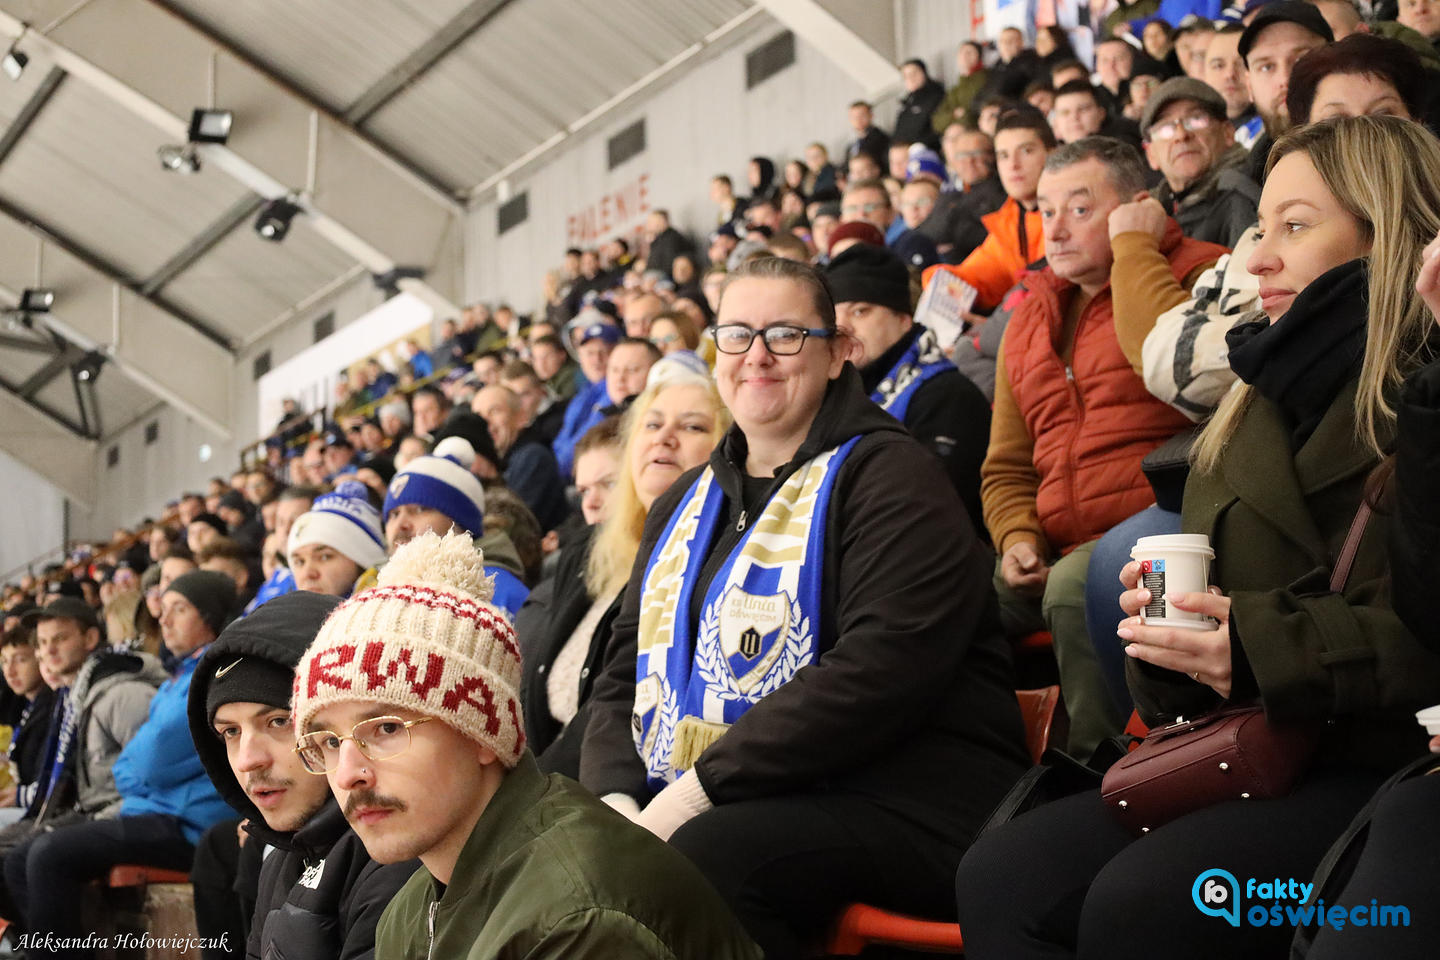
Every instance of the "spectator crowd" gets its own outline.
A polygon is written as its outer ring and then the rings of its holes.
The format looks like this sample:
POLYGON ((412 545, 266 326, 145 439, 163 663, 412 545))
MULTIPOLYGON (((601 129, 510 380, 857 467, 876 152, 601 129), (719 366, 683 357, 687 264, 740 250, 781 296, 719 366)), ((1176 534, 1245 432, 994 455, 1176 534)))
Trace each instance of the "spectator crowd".
POLYGON ((25 956, 89 956, 85 887, 126 862, 188 872, 208 957, 810 957, 851 903, 959 924, 970 957, 1422 957, 1440 934, 1440 781, 1417 712, 1440 703, 1440 637, 1432 607, 1440 561, 1440 6, 1431 1, 1253 0, 1247 6, 1123 0, 1096 22, 1091 63, 1057 25, 960 44, 949 88, 920 59, 901 63, 894 126, 881 129, 872 103, 851 103, 840 150, 814 140, 788 161, 751 157, 742 184, 721 173, 707 183, 715 222, 699 243, 655 208, 639 241, 567 250, 530 313, 476 302, 442 323, 433 349, 416 340, 347 368, 328 411, 293 404, 233 474, 4 588, 0 722, 10 727, 10 784, 0 794, 0 913, 25 956), (1102 800, 1101 779, 1135 734, 1242 704, 1310 734, 1296 783, 1276 796, 1201 802, 1137 835, 1102 800), (1234 877, 1309 883, 1352 923, 1225 923, 1190 888, 1216 867, 1234 877), (1214 555, 1206 591, 1168 592, 1131 555, 1140 538, 1203 534, 1214 555), (1014 691, 1054 683, 1063 704, 1038 776, 1014 691), (1406 907, 1404 926, 1353 920, 1371 904, 1406 907))

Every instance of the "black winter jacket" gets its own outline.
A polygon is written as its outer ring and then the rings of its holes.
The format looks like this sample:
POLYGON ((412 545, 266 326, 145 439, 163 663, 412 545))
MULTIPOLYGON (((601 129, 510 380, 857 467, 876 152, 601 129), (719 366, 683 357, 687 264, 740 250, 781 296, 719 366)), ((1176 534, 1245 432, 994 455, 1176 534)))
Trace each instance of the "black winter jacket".
POLYGON ((247 960, 369 960, 373 957, 375 928, 386 905, 420 865, 416 859, 386 866, 373 862, 332 798, 295 833, 272 831, 230 768, 225 747, 208 722, 206 699, 216 671, 243 656, 255 656, 294 668, 326 615, 341 602, 336 598, 298 591, 268 602, 248 617, 230 625, 202 656, 192 681, 187 715, 197 752, 218 792, 247 822, 245 828, 253 843, 275 846, 262 865, 246 952, 247 960))
MULTIPOLYGON (((914 823, 926 836, 954 851, 968 844, 984 818, 1029 764, 991 578, 994 560, 962 517, 963 509, 940 465, 864 392, 858 373, 848 364, 828 389, 821 409, 793 460, 748 499, 743 491, 746 436, 734 426, 711 457, 728 520, 712 545, 693 593, 698 599, 740 537, 736 526, 743 510, 755 517, 787 477, 811 458, 859 434, 860 440, 840 468, 828 514, 817 659, 747 712, 701 755, 693 769, 715 805, 820 790, 855 794, 914 823)), ((619 792, 647 801, 646 776, 632 737, 640 590, 646 563, 671 515, 703 467, 682 476, 652 507, 591 707, 581 766, 581 781, 599 796, 619 792)))
POLYGON ((1435 596, 1440 596, 1440 498, 1437 494, 1437 479, 1440 475, 1440 360, 1434 360, 1415 374, 1405 383, 1398 414, 1394 508, 1390 518, 1390 553, 1393 605, 1398 615, 1415 636, 1431 650, 1440 653, 1440 622, 1429 608, 1435 596))
POLYGON ((930 120, 945 98, 945 87, 935 79, 927 79, 926 83, 916 91, 906 93, 900 102, 892 139, 899 142, 924 143, 932 149, 938 148, 939 139, 930 120))
POLYGON ((560 773, 578 780, 581 748, 588 714, 586 707, 601 669, 605 647, 619 608, 618 598, 602 617, 592 635, 579 679, 579 713, 564 727, 551 715, 547 683, 551 666, 593 603, 585 582, 585 570, 595 527, 590 526, 563 549, 549 591, 533 590, 516 619, 517 634, 522 650, 521 702, 528 745, 543 773, 560 773))
MULTIPOLYGON (((983 521, 980 498, 980 470, 988 448, 991 413, 990 403, 978 387, 957 370, 937 374, 918 387, 907 408, 903 424, 917 441, 941 460, 953 486, 969 514, 972 525, 982 541, 988 542, 988 533, 983 521)), ((883 354, 860 371, 863 387, 871 395, 924 328, 917 324, 883 354)))

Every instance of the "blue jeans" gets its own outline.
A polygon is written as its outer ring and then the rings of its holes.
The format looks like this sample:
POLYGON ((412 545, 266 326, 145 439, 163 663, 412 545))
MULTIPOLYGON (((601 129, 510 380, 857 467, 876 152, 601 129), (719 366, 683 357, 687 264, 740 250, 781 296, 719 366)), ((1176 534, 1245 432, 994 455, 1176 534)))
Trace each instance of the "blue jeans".
POLYGON ((1151 506, 1116 525, 1100 538, 1091 555, 1086 581, 1085 614, 1088 634, 1107 687, 1122 713, 1128 717, 1133 709, 1133 702, 1125 680, 1125 654, 1116 633, 1118 622, 1126 617, 1118 601, 1122 589, 1119 579, 1120 569, 1131 560, 1130 551, 1140 537, 1181 533, 1181 519, 1179 514, 1151 506))

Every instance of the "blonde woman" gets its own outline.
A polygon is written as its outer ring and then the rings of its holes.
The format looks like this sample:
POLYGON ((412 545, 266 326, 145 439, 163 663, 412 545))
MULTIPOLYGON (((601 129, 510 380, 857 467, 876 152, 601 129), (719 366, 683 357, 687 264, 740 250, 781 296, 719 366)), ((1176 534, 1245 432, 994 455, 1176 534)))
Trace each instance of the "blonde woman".
POLYGON ((634 563, 647 513, 652 503, 685 471, 704 463, 730 422, 713 382, 684 360, 662 360, 652 368, 648 384, 625 414, 617 429, 602 422, 577 443, 575 475, 586 501, 603 500, 601 509, 585 511, 589 526, 582 537, 565 546, 549 597, 542 593, 536 603, 548 603, 547 615, 538 618, 523 609, 516 625, 523 649, 522 704, 531 748, 544 770, 578 777, 580 746, 585 724, 581 713, 598 674, 621 593, 634 563))
MULTIPOLYGON (((1117 643, 1126 643, 1128 683, 1142 718, 1152 727, 1231 703, 1259 703, 1269 718, 1308 721, 1320 732, 1319 750, 1294 790, 1285 798, 1223 801, 1157 826, 1137 843, 1091 792, 1052 803, 983 838, 960 865, 957 889, 968 957, 1242 958, 1284 955, 1295 926, 1253 923, 1254 909, 1301 904, 1256 898, 1245 877, 1310 879, 1327 848, 1386 776, 1428 749, 1414 711, 1440 701, 1440 658, 1411 635, 1391 606, 1386 521, 1378 517, 1367 526, 1342 593, 1331 592, 1329 582, 1371 473, 1393 442, 1399 384, 1428 358, 1433 317, 1413 288, 1426 245, 1440 229, 1440 143, 1419 124, 1391 117, 1358 117, 1303 126, 1275 143, 1259 210, 1261 236, 1247 264, 1258 279, 1262 318, 1235 326, 1228 337, 1230 362, 1239 379, 1200 436, 1184 497, 1183 532, 1208 535, 1216 553, 1209 592, 1168 596, 1177 607, 1213 618, 1213 629, 1178 630, 1140 624, 1137 614, 1152 597, 1138 586, 1138 563, 1126 565, 1117 643), (1194 908, 1189 885, 1216 867, 1239 879, 1225 899, 1247 898, 1238 926, 1194 908)), ((1345 941, 1347 956, 1393 956, 1345 941)))

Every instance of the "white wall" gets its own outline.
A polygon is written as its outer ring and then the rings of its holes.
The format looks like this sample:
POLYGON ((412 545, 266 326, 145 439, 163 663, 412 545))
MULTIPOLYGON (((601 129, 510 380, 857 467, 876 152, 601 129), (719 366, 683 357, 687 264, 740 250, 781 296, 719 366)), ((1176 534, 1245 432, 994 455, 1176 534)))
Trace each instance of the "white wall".
POLYGON ((0 452, 0 489, 3 493, 4 506, 0 508, 0 577, 8 577, 17 568, 63 545, 64 496, 46 480, 7 454, 0 452))
MULTIPOLYGON (((847 106, 865 91, 818 49, 797 37, 795 63, 750 91, 745 90, 745 54, 784 29, 769 17, 759 17, 759 24, 729 49, 668 84, 647 100, 620 111, 591 133, 562 148, 554 160, 511 184, 513 193, 529 190, 529 220, 496 239, 496 202, 483 203, 472 212, 467 233, 466 299, 508 300, 524 311, 537 306, 542 273, 558 263, 567 244, 566 218, 646 175, 649 206, 667 208, 677 226, 701 240, 714 224, 714 210, 707 200, 709 176, 727 172, 743 194, 749 156, 766 155, 780 167, 814 139, 826 143, 835 157, 848 141, 847 106), (642 116, 646 118, 647 150, 613 171, 607 171, 606 140, 642 116)), ((964 5, 934 0, 908 0, 901 16, 902 40, 900 59, 923 54, 939 76, 943 64, 953 73, 953 48, 963 37, 964 5), (949 14, 932 8, 954 8, 949 14)), ((893 120, 898 93, 877 104, 877 122, 888 126, 893 120)), ((628 232, 642 220, 638 215, 613 226, 606 237, 628 232)))

